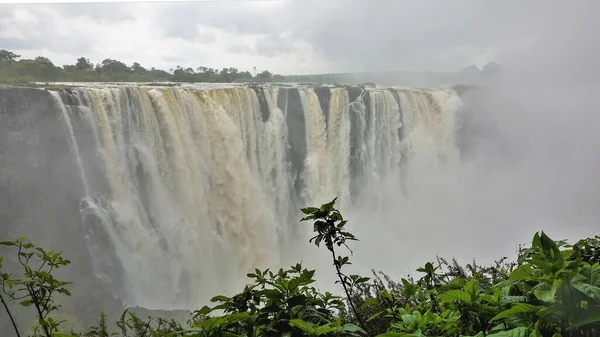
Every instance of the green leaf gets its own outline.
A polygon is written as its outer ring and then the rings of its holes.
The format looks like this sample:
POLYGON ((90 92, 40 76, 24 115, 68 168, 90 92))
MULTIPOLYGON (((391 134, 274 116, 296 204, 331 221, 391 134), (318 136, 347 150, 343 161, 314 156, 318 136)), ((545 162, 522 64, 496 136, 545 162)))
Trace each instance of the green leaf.
POLYGON ((28 307, 32 305, 33 305, 33 301, 31 300, 25 300, 21 302, 20 301, 20 305, 25 306, 23 307, 28 307))
POLYGON ((219 336, 222 337, 245 337, 245 335, 244 335, 233 333, 226 331, 221 331, 219 336))
POLYGON ((534 288, 534 295, 540 300, 545 302, 554 303, 557 291, 563 283, 563 281, 559 279, 555 279, 551 287, 546 283, 541 283, 534 288))
POLYGON ((402 321, 406 324, 410 326, 416 326, 417 322, 416 318, 413 315, 409 314, 405 314, 401 316, 402 321))
POLYGON ((530 279, 533 271, 533 269, 529 264, 525 264, 518 267, 510 274, 509 279, 510 280, 521 280, 530 279))
POLYGON ((261 291, 260 292, 260 293, 270 300, 279 300, 283 299, 283 295, 279 290, 273 289, 265 289, 261 291))
POLYGON ((321 326, 317 327, 314 333, 315 335, 320 336, 338 330, 338 327, 333 326, 329 325, 323 325, 325 326, 321 326))
POLYGON ((369 306, 373 306, 378 304, 379 303, 377 299, 373 297, 370 297, 365 300, 365 301, 361 306, 362 309, 367 308, 369 306))
POLYGON ((543 318, 549 315, 555 314, 559 308, 555 303, 554 305, 550 305, 539 310, 536 314, 538 317, 543 318))
POLYGON ((594 307, 580 313, 573 319, 569 328, 572 329, 577 329, 589 324, 594 323, 600 323, 600 306, 594 306, 594 307))
POLYGON ((303 306, 306 305, 307 299, 308 298, 304 295, 300 294, 300 295, 293 296, 289 298, 287 302, 290 307, 294 307, 299 305, 303 306))
POLYGON ((68 290, 64 288, 62 288, 55 290, 59 293, 61 293, 67 296, 71 296, 71 294, 68 290))
POLYGON ((479 289, 479 284, 475 278, 473 277, 471 277, 465 284, 463 287, 463 288, 467 293, 471 295, 471 298, 475 298, 479 289))
POLYGON ((451 290, 439 295, 440 300, 444 302, 450 302, 457 301, 469 303, 471 300, 471 296, 466 292, 462 290, 451 290))
POLYGON ((459 337, 483 337, 485 336, 483 332, 481 330, 480 332, 473 336, 462 336, 462 335, 459 337))
POLYGON ((376 337, 405 337, 410 336, 406 333, 396 332, 385 332, 385 333, 377 335, 376 337))
POLYGON ((600 302, 600 287, 595 286, 588 284, 576 282, 571 285, 580 292, 593 299, 598 302, 600 302))
POLYGON ((540 235, 540 240, 542 251, 544 254, 545 258, 551 261, 556 262, 562 260, 562 255, 560 251, 556 242, 549 237, 542 231, 540 235))
POLYGON ((369 322, 375 319, 384 314, 385 314, 385 311, 380 311, 382 312, 379 312, 375 314, 368 318, 366 322, 369 322))
POLYGON ((360 277, 360 278, 356 280, 356 284, 364 283, 369 281, 371 279, 368 277, 360 277))
POLYGON ((500 304, 503 305, 515 303, 524 302, 526 301, 526 297, 524 296, 505 296, 500 299, 500 304))
POLYGON ((335 204, 337 200, 337 197, 330 202, 323 205, 322 208, 325 211, 329 213, 330 212, 334 209, 333 207, 335 204))
POLYGON ((562 250, 561 253, 563 260, 567 260, 568 259, 575 253, 573 250, 562 250))
POLYGON ((340 331, 349 332, 360 332, 364 334, 367 334, 367 332, 361 328, 361 327, 354 324, 345 324, 341 329, 340 331))
POLYGON ((219 295, 219 296, 212 297, 210 301, 213 302, 223 302, 228 301, 231 299, 225 296, 219 295))
POLYGON ((592 266, 588 265, 583 266, 580 271, 580 275, 581 275, 586 278, 586 283, 596 286, 600 286, 600 265, 596 264, 592 266))
POLYGON ((537 329, 533 329, 529 336, 530 337, 543 337, 540 331, 536 328, 537 329))
POLYGON ((510 318, 516 315, 526 313, 533 313, 538 311, 540 309, 535 306, 529 304, 523 303, 516 303, 509 309, 502 312, 501 312, 492 318, 491 321, 499 320, 502 319, 506 318, 510 318))
POLYGON ((294 327, 298 328, 310 334, 314 334, 316 333, 316 329, 314 324, 305 321, 301 319, 293 319, 289 321, 289 324, 294 327))
POLYGON ((317 211, 319 211, 319 208, 313 207, 308 207, 306 208, 302 208, 301 210, 305 215, 309 215, 317 211))
POLYGON ((503 331, 501 331, 493 334, 489 334, 488 337, 528 337, 528 336, 530 332, 530 328, 528 327, 520 327, 509 330, 503 331))
POLYGON ((200 309, 194 312, 195 317, 196 316, 201 315, 206 315, 212 311, 209 307, 205 305, 200 309))

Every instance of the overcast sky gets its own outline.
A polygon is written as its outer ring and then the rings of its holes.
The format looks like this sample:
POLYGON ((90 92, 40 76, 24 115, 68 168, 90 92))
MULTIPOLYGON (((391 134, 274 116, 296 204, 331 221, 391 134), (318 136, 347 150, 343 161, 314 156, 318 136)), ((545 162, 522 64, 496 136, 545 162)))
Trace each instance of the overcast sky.
POLYGON ((194 2, 22 4, 0 4, 0 49, 8 49, 26 57, 47 56, 58 65, 73 64, 78 57, 85 56, 96 64, 109 57, 130 64, 136 61, 147 67, 169 68, 206 66, 219 68, 233 66, 241 70, 265 69, 284 74, 300 74, 332 72, 392 70, 437 71, 457 71, 471 64, 482 66, 491 60, 501 62, 515 55, 529 53, 535 46, 562 32, 567 40, 573 37, 565 33, 574 26, 582 26, 582 17, 590 13, 595 1, 578 0, 571 2, 556 0, 521 1, 517 0, 488 1, 484 0, 300 0, 265 1, 241 0, 215 0, 194 2))

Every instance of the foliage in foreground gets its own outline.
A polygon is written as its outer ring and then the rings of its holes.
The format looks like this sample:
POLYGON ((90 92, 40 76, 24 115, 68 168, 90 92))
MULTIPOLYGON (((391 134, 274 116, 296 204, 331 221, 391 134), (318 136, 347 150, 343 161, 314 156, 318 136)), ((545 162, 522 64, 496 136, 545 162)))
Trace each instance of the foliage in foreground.
POLYGON ((69 295, 66 282, 55 280, 51 273, 54 268, 68 264, 58 253, 47 252, 21 239, 1 244, 18 249, 18 259, 25 270, 21 279, 6 273, 1 273, 4 309, 11 315, 7 302, 21 301, 20 305, 37 307, 40 328, 33 333, 47 337, 54 336, 105 337, 112 336, 135 337, 163 337, 308 336, 351 336, 412 337, 428 336, 525 337, 597 337, 600 330, 600 237, 588 238, 571 245, 563 241, 554 241, 543 232, 536 233, 529 248, 520 249, 516 262, 497 261, 493 266, 479 266, 474 262, 464 267, 440 258, 416 270, 423 275, 417 280, 409 278, 395 282, 384 274, 375 274, 373 279, 356 275, 344 275, 342 267, 351 263, 349 257, 336 255, 336 248, 346 245, 346 241, 357 239, 344 228, 346 222, 335 208, 333 201, 318 208, 302 209, 306 216, 304 220, 313 220, 315 235, 311 240, 319 247, 322 242, 332 254, 335 269, 347 298, 342 298, 327 292, 323 293, 314 287, 314 270, 309 270, 298 264, 287 270, 256 270, 248 275, 250 282, 240 293, 231 297, 217 296, 212 299, 214 306, 206 306, 196 312, 185 327, 176 322, 157 319, 142 320, 132 313, 126 311, 117 323, 120 332, 110 333, 103 313, 98 325, 83 333, 59 334, 61 322, 53 322, 47 314, 58 309, 51 297, 56 294, 69 295), (29 261, 34 257, 39 260, 34 268, 29 261))

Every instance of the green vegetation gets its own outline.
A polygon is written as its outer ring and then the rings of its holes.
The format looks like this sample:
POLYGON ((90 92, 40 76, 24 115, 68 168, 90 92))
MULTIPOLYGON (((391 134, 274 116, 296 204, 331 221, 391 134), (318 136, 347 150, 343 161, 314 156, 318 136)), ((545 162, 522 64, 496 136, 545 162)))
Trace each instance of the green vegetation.
POLYGON ((17 85, 22 84, 28 84, 32 82, 151 82, 155 81, 162 82, 217 82, 222 83, 255 81, 260 82, 283 81, 284 77, 270 72, 266 70, 253 76, 249 71, 240 71, 235 68, 224 68, 220 70, 207 67, 199 67, 195 68, 178 66, 174 69, 167 71, 155 68, 147 69, 136 62, 129 66, 119 60, 107 59, 95 65, 88 59, 84 57, 79 57, 74 65, 55 66, 52 61, 45 57, 39 56, 34 59, 19 59, 21 56, 7 50, 0 50, 0 83, 17 85))
POLYGON ((474 262, 463 267, 454 260, 450 262, 440 258, 417 270, 422 276, 417 280, 410 277, 395 282, 384 274, 373 272, 374 278, 343 274, 343 267, 351 263, 349 257, 335 254, 337 249, 356 239, 345 227, 346 221, 335 207, 335 200, 322 206, 301 209, 306 216, 302 221, 313 221, 315 236, 309 240, 317 246, 323 243, 332 256, 336 272, 346 297, 342 298, 327 292, 323 293, 314 287, 315 272, 298 264, 287 270, 257 270, 248 274, 249 282, 240 293, 233 296, 215 296, 211 301, 215 306, 206 306, 195 312, 186 324, 158 319, 142 320, 129 311, 124 312, 117 324, 120 331, 111 334, 103 312, 96 326, 85 332, 61 332, 61 322, 51 320, 47 314, 58 309, 53 300, 53 295, 68 295, 68 283, 54 279, 52 270, 70 263, 57 253, 46 251, 22 240, 0 243, 17 250, 17 259, 24 270, 22 279, 2 272, 2 304, 10 316, 10 303, 37 307, 40 328, 33 334, 48 337, 105 337, 112 336, 135 337, 156 337, 317 336, 376 336, 380 337, 463 336, 486 337, 597 337, 600 331, 600 236, 581 240, 574 244, 552 240, 543 232, 535 233, 530 247, 520 249, 515 262, 497 261, 493 266, 479 266, 474 262))
MULTIPOLYGON (((11 301, 20 301, 19 304, 25 307, 34 306, 39 324, 34 329, 34 333, 38 335, 38 329, 43 330, 44 336, 52 336, 56 333, 61 322, 57 322, 49 315, 60 308, 54 304, 53 294, 58 293, 70 296, 70 292, 65 287, 71 283, 54 279, 52 272, 71 263, 61 257, 61 253, 47 252, 43 248, 37 247, 22 238, 12 242, 2 242, 1 245, 15 247, 18 253, 16 259, 24 272, 21 278, 15 278, 9 273, 0 273, 0 281, 3 287, 3 292, 11 301)), ((14 327, 15 324, 11 313, 2 297, 2 301, 14 327)), ((4 259, 0 257, 0 268, 4 259)))

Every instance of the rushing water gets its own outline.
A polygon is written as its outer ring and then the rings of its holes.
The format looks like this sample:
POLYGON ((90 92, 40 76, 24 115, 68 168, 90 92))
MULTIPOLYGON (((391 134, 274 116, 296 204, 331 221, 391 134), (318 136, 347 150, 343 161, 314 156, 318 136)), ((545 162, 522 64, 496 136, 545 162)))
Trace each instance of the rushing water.
POLYGON ((253 268, 277 265, 293 257, 294 246, 304 233, 298 225, 300 207, 321 204, 338 196, 341 210, 384 207, 387 193, 410 193, 403 184, 423 168, 455 162, 460 158, 455 139, 455 116, 460 100, 454 91, 376 88, 318 88, 238 87, 203 90, 191 88, 154 88, 118 86, 76 88, 48 91, 64 122, 70 148, 82 185, 80 210, 84 218, 83 225, 94 227, 84 230, 92 253, 96 276, 108 282, 119 282, 119 297, 126 304, 154 308, 193 307, 207 296, 231 289, 253 268))

